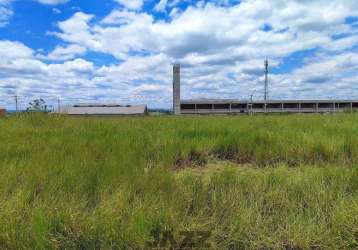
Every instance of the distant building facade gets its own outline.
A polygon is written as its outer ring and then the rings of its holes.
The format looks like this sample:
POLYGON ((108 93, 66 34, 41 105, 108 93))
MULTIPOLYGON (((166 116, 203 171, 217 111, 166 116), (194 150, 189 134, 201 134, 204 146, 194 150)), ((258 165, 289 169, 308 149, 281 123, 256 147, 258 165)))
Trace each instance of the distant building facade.
POLYGON ((349 111, 358 111, 358 100, 272 100, 250 101, 242 100, 220 99, 202 99, 180 100, 180 65, 176 63, 173 67, 173 110, 175 115, 184 114, 241 114, 264 113, 328 113, 349 111))
POLYGON ((247 101, 223 99, 199 99, 195 100, 185 100, 181 101, 181 114, 239 114, 262 113, 331 113, 349 111, 358 111, 358 100, 352 101, 354 100, 280 100, 258 101, 247 101))
POLYGON ((146 105, 129 105, 107 104, 76 104, 76 105, 65 107, 61 107, 59 112, 56 113, 66 114, 70 116, 144 116, 148 114, 148 110, 146 105))

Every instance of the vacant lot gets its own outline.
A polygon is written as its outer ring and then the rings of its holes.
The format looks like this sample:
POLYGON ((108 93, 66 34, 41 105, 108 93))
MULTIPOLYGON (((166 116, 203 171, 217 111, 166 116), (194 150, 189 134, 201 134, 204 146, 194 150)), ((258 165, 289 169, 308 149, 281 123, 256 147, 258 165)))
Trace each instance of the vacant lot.
POLYGON ((358 249, 358 114, 342 114, 338 115, 233 117, 160 117, 152 118, 88 119, 29 115, 0 119, 0 248, 17 249, 139 249, 157 245, 155 239, 159 236, 161 246, 176 247, 185 245, 185 232, 194 231, 192 245, 219 249, 358 249), (204 243, 200 241, 201 230, 210 233, 210 237, 204 243))

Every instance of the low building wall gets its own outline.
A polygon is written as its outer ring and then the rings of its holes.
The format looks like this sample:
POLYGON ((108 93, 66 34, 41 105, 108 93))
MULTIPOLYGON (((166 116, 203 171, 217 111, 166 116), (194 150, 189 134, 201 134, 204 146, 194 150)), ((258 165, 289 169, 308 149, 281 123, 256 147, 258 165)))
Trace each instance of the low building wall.
POLYGON ((259 113, 328 113, 350 111, 358 111, 358 101, 336 100, 320 100, 298 101, 291 100, 285 101, 267 101, 269 102, 259 101, 249 102, 229 100, 190 100, 182 101, 181 106, 181 114, 214 114, 259 113))

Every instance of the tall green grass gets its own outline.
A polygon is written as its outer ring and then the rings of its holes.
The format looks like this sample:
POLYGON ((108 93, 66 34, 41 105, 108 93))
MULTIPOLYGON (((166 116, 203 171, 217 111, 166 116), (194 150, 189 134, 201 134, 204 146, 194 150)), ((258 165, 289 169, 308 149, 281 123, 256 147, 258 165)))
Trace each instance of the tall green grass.
POLYGON ((176 242, 182 241, 181 231, 210 231, 209 245, 215 249, 358 249, 358 114, 345 114, 328 116, 316 115, 233 117, 154 117, 132 118, 71 118, 56 116, 44 116, 35 114, 0 119, 0 248, 11 249, 143 249, 153 238, 152 232, 163 233, 171 231, 176 242), (221 164, 222 171, 214 172, 207 178, 193 174, 192 168, 204 169, 214 158, 221 164))

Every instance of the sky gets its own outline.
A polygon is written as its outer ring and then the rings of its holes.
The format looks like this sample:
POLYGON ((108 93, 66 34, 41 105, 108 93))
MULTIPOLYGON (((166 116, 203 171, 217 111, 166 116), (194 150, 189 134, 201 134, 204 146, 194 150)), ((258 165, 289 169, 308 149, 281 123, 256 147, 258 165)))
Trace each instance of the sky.
POLYGON ((172 104, 172 64, 178 61, 182 67, 182 99, 213 98, 249 99, 252 94, 254 99, 263 99, 264 79, 264 59, 269 59, 269 99, 358 99, 358 0, 198 0, 0 0, 0 105, 12 110, 15 106, 14 95, 18 96, 20 107, 24 108, 31 99, 41 98, 55 106, 60 99, 61 105, 79 103, 98 103, 147 104, 152 108, 170 108, 172 104))

